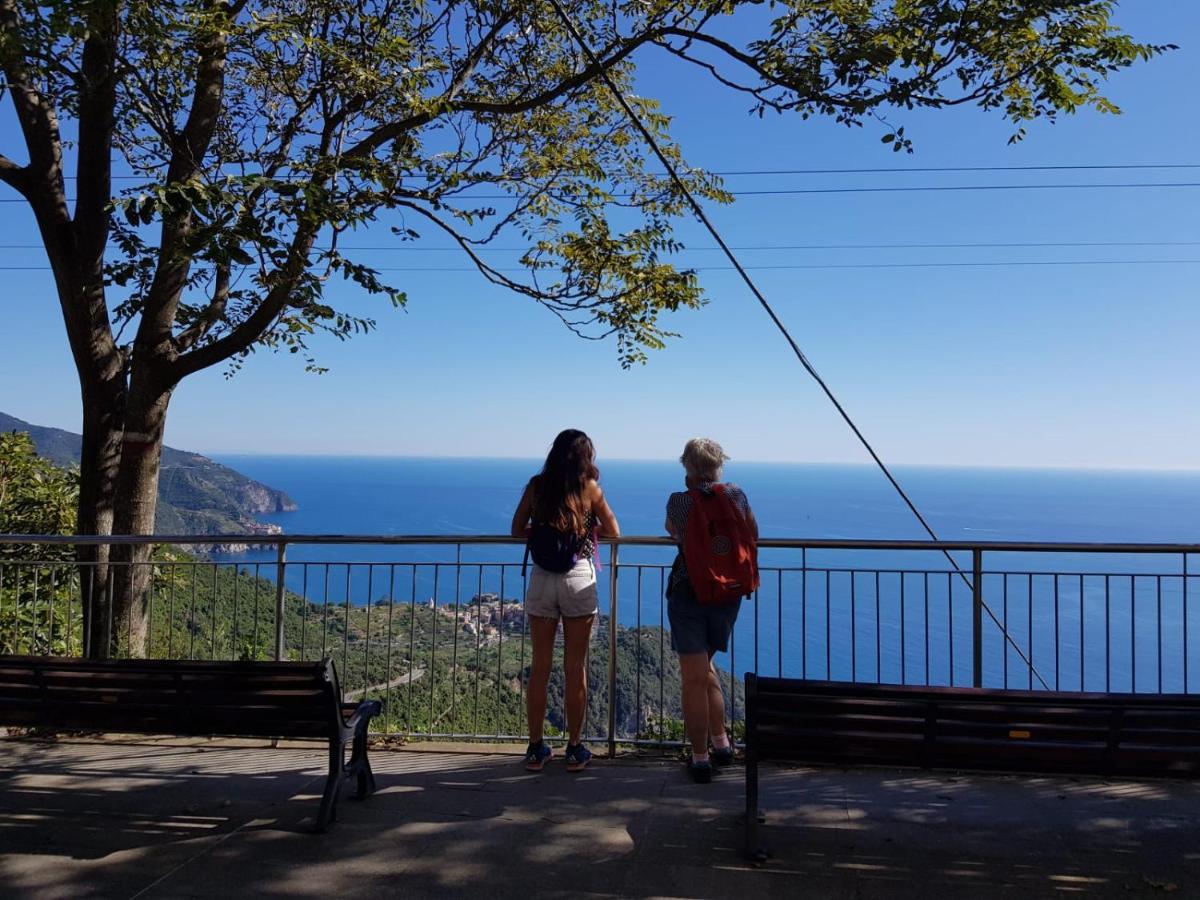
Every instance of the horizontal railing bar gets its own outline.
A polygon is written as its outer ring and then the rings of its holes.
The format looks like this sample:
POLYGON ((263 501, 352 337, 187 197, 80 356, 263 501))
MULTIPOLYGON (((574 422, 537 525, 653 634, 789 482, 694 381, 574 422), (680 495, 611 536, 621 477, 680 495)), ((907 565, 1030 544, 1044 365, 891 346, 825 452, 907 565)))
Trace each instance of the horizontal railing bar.
MULTIPOLYGON (((1105 577, 1125 579, 1132 578, 1182 578, 1180 570, 1168 572, 1128 572, 1079 570, 1063 571, 984 569, 980 574, 984 576, 1038 577, 1072 577, 1098 578, 1105 577)), ((821 574, 822 573, 838 574, 923 575, 957 575, 954 570, 933 569, 929 570, 915 569, 861 568, 809 566, 805 568, 787 568, 760 566, 759 572, 772 572, 821 574)), ((671 568, 664 565, 663 569, 671 568)))
MULTIPOLYGON (((91 561, 24 559, 0 559, 0 568, 59 568, 73 570, 81 568, 115 567, 204 568, 248 568, 256 563, 244 560, 225 560, 193 559, 164 561, 156 560, 132 563, 125 561, 101 563, 91 561)), ((292 569, 302 566, 329 566, 357 568, 418 568, 435 566, 459 566, 472 569, 521 568, 521 562, 451 561, 381 561, 313 560, 292 560, 285 563, 286 568, 292 569)), ((1181 571, 1145 572, 1132 572, 1077 570, 1072 571, 985 569, 981 574, 988 576, 1036 577, 1137 578, 1181 578, 1181 571)), ((954 569, 883 568, 759 566, 760 573, 830 574, 933 575, 954 575, 954 569)), ((645 563, 620 563, 617 568, 668 571, 673 567, 669 564, 645 563)), ((267 566, 267 562, 259 560, 258 565, 267 566)))
MULTIPOLYGON (((215 545, 230 543, 276 547, 280 545, 474 545, 503 544, 522 546, 523 540, 504 535, 274 535, 270 536, 236 534, 212 535, 28 535, 2 534, 0 544, 130 545, 163 544, 215 545)), ((757 542, 760 548, 783 549, 878 550, 944 551, 1027 552, 1162 554, 1200 554, 1200 544, 1087 542, 939 541, 906 540, 762 538, 757 542)), ((601 544, 623 546, 677 546, 671 538, 648 536, 624 536, 617 539, 600 539, 601 544)))
MULTIPOLYGON (((28 559, 0 559, 0 569, 22 570, 35 568, 75 570, 80 568, 91 569, 106 565, 115 568, 146 567, 188 569, 206 568, 246 569, 256 563, 245 561, 192 559, 179 561, 115 562, 107 563, 28 559)), ((356 569, 377 568, 398 568, 407 569, 437 566, 458 566, 471 569, 519 568, 522 563, 432 561, 424 562, 358 561, 333 560, 327 561, 293 560, 284 564, 289 570, 302 566, 325 566, 356 569)), ((985 576, 1018 578, 1031 576, 1035 578, 1068 577, 1136 579, 1157 578, 1182 578, 1181 571, 1130 572, 1079 570, 1000 570, 986 569, 981 574, 985 576)), ((912 576, 933 575, 954 575, 955 571, 941 569, 824 567, 820 566, 796 567, 759 566, 760 573, 808 574, 812 575, 833 574, 912 576)), ((671 568, 670 564, 651 564, 621 563, 619 568, 668 572, 671 568)), ((263 573, 260 577, 268 578, 268 573, 263 573)), ((268 565, 260 560, 259 565, 268 565)))

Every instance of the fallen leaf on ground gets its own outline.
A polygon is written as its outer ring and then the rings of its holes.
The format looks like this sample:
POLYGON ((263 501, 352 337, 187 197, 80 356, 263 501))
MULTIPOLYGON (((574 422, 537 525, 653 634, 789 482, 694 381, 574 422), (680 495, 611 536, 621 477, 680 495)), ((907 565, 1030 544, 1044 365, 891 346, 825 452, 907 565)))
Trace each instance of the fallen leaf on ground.
POLYGON ((1174 892, 1179 890, 1178 885, 1172 882, 1157 881, 1143 875, 1143 881, 1152 888, 1166 892, 1174 892))

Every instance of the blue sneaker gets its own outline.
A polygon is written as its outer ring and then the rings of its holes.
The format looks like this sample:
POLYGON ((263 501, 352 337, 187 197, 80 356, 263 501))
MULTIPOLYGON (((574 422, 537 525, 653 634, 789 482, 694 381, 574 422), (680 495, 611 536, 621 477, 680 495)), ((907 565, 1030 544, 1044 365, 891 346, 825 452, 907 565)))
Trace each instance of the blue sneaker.
POLYGON ((696 762, 689 760, 687 768, 690 775, 695 782, 701 784, 711 783, 713 774, 713 768, 710 762, 696 762))
POLYGON ((718 769, 731 766, 734 762, 734 751, 732 745, 722 748, 717 748, 710 751, 710 759, 714 769, 718 769))
POLYGON ((536 744, 530 743, 527 749, 524 759, 525 770, 533 772, 541 771, 546 763, 553 757, 553 751, 544 741, 540 741, 536 744))
POLYGON ((568 745, 566 749, 566 770, 573 773, 583 771, 591 760, 592 754, 590 750, 582 744, 568 745))

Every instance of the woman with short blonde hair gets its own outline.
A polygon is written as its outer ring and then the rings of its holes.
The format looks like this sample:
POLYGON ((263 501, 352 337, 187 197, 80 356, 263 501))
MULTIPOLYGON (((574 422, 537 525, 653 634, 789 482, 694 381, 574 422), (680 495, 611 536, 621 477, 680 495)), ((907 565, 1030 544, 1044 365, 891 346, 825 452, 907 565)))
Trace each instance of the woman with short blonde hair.
POLYGON ((688 440, 680 459, 688 476, 701 483, 710 483, 719 482, 723 469, 723 465, 729 458, 720 445, 712 439, 699 437, 688 440))
POLYGON ((743 521, 754 555, 759 530, 745 493, 734 484, 720 484, 724 464, 729 458, 719 443, 711 439, 699 437, 688 441, 679 460, 685 469, 686 491, 672 493, 668 500, 665 527, 680 547, 666 588, 672 647, 679 656, 682 684, 682 708, 693 755, 687 769, 697 783, 710 782, 714 765, 729 765, 733 760, 733 751, 726 728, 724 696, 711 661, 715 653, 725 651, 740 608, 741 597, 716 605, 701 603, 689 579, 684 550, 689 520, 697 504, 726 503, 743 521), (714 749, 710 757, 710 740, 714 749))

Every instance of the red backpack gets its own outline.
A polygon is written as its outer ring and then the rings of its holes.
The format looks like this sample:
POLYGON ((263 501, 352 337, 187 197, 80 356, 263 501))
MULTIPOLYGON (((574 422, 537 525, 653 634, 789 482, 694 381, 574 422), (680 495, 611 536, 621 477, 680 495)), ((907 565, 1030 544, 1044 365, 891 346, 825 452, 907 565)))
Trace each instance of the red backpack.
POLYGON ((711 495, 692 488, 688 492, 692 500, 683 547, 689 579, 698 602, 703 605, 722 605, 752 594, 759 586, 756 541, 746 520, 730 500, 723 485, 713 484, 711 495))

